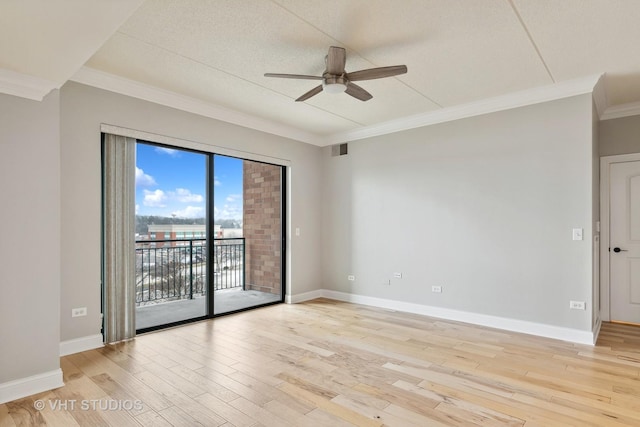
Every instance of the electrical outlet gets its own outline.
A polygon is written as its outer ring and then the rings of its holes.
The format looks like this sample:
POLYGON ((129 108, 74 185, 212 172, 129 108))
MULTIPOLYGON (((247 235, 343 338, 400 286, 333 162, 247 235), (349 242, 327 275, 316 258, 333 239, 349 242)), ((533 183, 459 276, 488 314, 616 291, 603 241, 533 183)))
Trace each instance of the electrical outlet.
POLYGON ((86 316, 87 314, 87 308, 85 307, 82 307, 78 308, 73 308, 72 311, 71 316, 73 317, 77 317, 86 316))
POLYGON ((355 275, 348 275, 347 277, 348 281, 355 281, 355 275))
POLYGON ((442 293, 442 286, 432 286, 432 292, 435 293, 442 293))
POLYGON ((583 301, 570 301, 570 309, 579 310, 585 310, 586 308, 585 302, 583 301))
POLYGON ((401 279, 402 277, 402 273, 400 272, 394 272, 393 275, 393 277, 397 279, 401 279))
POLYGON ((384 281, 383 280, 383 285, 385 286, 389 286, 391 285, 391 281, 392 280, 388 279, 384 281))

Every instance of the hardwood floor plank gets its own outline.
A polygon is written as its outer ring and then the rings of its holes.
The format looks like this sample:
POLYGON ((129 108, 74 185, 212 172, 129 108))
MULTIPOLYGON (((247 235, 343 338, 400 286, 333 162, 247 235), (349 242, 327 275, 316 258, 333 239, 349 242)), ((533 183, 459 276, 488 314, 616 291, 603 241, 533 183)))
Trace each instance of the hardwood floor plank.
POLYGON ((514 401, 526 403, 532 406, 538 406, 545 407, 548 411, 552 411, 557 414, 561 414, 577 421, 582 425, 586 425, 599 426, 603 419, 607 419, 607 426, 615 427, 628 426, 628 424, 618 422, 617 419, 601 412, 597 415, 589 406, 581 405, 577 405, 571 401, 569 404, 557 404, 562 400, 544 400, 518 394, 514 394, 513 399, 514 401))
POLYGON ((96 350, 82 353, 88 364, 83 365, 81 369, 87 376, 91 377, 106 373, 124 389, 129 394, 136 397, 143 402, 143 407, 156 411, 167 408, 173 404, 160 394, 137 379, 136 375, 123 369, 96 350))
MULTIPOLYGON (((159 377, 147 371, 136 373, 136 377, 147 385, 155 390, 173 404, 168 407, 176 406, 186 411, 195 419, 202 424, 214 426, 220 425, 228 421, 209 408, 203 405, 198 401, 188 396, 167 382, 164 381, 159 377)), ((160 413, 167 408, 163 408, 156 412, 160 413)))
POLYGON ((386 426, 393 426, 420 427, 420 425, 398 417, 386 412, 384 410, 376 410, 364 403, 355 400, 343 395, 339 395, 332 399, 332 402, 355 411, 368 418, 381 421, 386 426))
POLYGON ((144 413, 137 416, 136 418, 139 423, 144 426, 155 427, 171 427, 171 424, 164 418, 159 414, 154 411, 148 411, 144 413))
MULTIPOLYGON (((129 401, 133 402, 138 399, 136 396, 131 394, 116 382, 107 374, 101 374, 91 377, 91 379, 109 398, 114 400, 129 401)), ((144 408, 144 405, 140 405, 140 408, 134 408, 128 411, 134 416, 136 416, 150 409, 148 408, 144 408)))
MULTIPOLYGON (((524 425, 524 420, 509 415, 474 403, 451 396, 445 396, 429 390, 402 381, 398 381, 393 385, 404 391, 431 401, 436 403, 432 408, 433 410, 449 414, 460 420, 467 419, 467 420, 474 419, 473 423, 481 421, 480 424, 490 424, 497 423, 501 425, 524 425)), ((434 411, 430 411, 428 415, 433 416, 434 411)), ((397 406, 405 406, 401 404, 397 406)))
POLYGON ((193 398, 204 393, 206 390, 198 384, 191 381, 176 373, 173 369, 187 369, 180 366, 175 366, 168 369, 154 363, 152 363, 145 366, 145 371, 155 375, 182 392, 186 395, 193 398))
MULTIPOLYGON (((354 387, 354 390, 367 394, 389 404, 392 403, 412 411, 426 415, 431 414, 433 409, 442 401, 438 398, 432 398, 429 396, 419 394, 414 392, 412 387, 404 390, 387 385, 374 385, 361 383, 354 387)), ((415 387, 412 383, 404 383, 415 387)), ((401 380, 397 382, 403 382, 401 380)))
MULTIPOLYGON (((75 427, 80 425, 76 420, 71 414, 70 412, 62 410, 54 410, 47 404, 44 409, 40 411, 44 420, 46 424, 50 426, 64 426, 75 427)), ((55 396, 51 395, 44 398, 46 399, 44 400, 55 399, 55 396)))
POLYGON ((382 422, 378 420, 370 419, 354 411, 333 402, 325 396, 317 394, 289 383, 284 383, 278 387, 293 397, 299 399, 306 401, 343 420, 356 425, 366 427, 374 426, 378 427, 382 426, 382 422))
POLYGON ((304 404, 290 405, 290 402, 297 402, 291 399, 285 403, 280 399, 278 399, 266 403, 263 407, 267 410, 285 419, 290 423, 296 426, 309 425, 310 420, 305 416, 315 408, 313 406, 304 404))
POLYGON ((520 419, 539 423, 550 426, 556 426, 579 425, 579 420, 574 419, 569 417, 565 417, 560 414, 547 410, 545 405, 538 407, 522 403, 518 404, 512 399, 497 395, 480 391, 476 389, 463 386, 450 387, 450 386, 425 382, 420 386, 445 396, 452 397, 469 402, 488 409, 520 419))
POLYGON ((465 420, 459 419, 452 418, 445 423, 444 420, 433 417, 428 417, 424 415, 408 410, 405 408, 391 403, 384 411, 388 414, 403 420, 403 423, 412 424, 422 426, 429 426, 454 425, 459 422, 461 423, 465 420))
POLYGON ((204 424, 192 416, 187 412, 181 408, 175 406, 159 411, 158 414, 173 426, 176 427, 192 427, 197 426, 208 427, 213 425, 211 424, 204 424))
POLYGON ((16 425, 13 419, 9 413, 9 408, 7 404, 0 404, 0 427, 15 427, 16 425))
POLYGON ((273 413, 266 409, 257 405, 250 401, 241 397, 229 403, 229 404, 255 420, 259 420, 260 424, 269 427, 295 427, 296 425, 286 420, 286 418, 278 416, 278 414, 273 413))
POLYGON ((60 358, 65 387, 0 405, 0 427, 31 426, 126 426, 155 425, 232 427, 283 426, 455 426, 481 425, 498 426, 640 426, 640 328, 603 323, 597 346, 587 346, 365 306, 321 299, 294 305, 277 305, 141 335, 132 340, 60 358), (38 411, 33 405, 40 398, 44 403, 93 401, 104 406, 86 409, 46 406, 38 411), (110 409, 107 405, 139 400, 141 407, 110 409))
POLYGON ((41 394, 34 396, 3 404, 6 408, 6 412, 9 414, 12 421, 16 426, 43 426, 47 425, 42 413, 34 408, 35 401, 42 398, 41 394))
POLYGON ((194 399, 202 405, 209 408, 221 417, 225 419, 236 427, 252 427, 258 424, 258 420, 254 419, 227 403, 220 400, 211 394, 206 393, 194 399))
POLYGON ((342 427, 353 427, 353 424, 342 419, 320 408, 317 408, 305 415, 305 419, 307 420, 307 424, 311 427, 335 427, 333 426, 342 427))

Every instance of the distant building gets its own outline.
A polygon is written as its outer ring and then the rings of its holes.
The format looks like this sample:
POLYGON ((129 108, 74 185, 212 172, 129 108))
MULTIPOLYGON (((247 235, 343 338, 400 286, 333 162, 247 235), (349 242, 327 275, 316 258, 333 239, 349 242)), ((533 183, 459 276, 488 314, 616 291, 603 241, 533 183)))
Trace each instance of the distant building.
MULTIPOLYGON (((149 242, 161 240, 179 240, 202 239, 206 238, 206 225, 190 224, 162 224, 160 225, 148 225, 148 232, 146 238, 149 242)), ((241 228, 237 229, 222 229, 220 225, 215 225, 213 235, 215 239, 228 238, 238 238, 243 236, 243 231, 241 228)), ((166 244, 173 246, 182 246, 183 242, 157 242, 154 247, 162 247, 166 244)))
MULTIPOLYGON (((202 224, 163 224, 157 225, 148 225, 148 230, 147 239, 151 241, 166 240, 179 240, 202 239, 206 238, 206 225, 202 224)), ((214 238, 222 238, 222 230, 220 225, 214 225, 214 238)), ((181 246, 182 242, 170 242, 170 246, 181 246)), ((162 247, 166 244, 163 242, 157 242, 155 247, 162 247)))

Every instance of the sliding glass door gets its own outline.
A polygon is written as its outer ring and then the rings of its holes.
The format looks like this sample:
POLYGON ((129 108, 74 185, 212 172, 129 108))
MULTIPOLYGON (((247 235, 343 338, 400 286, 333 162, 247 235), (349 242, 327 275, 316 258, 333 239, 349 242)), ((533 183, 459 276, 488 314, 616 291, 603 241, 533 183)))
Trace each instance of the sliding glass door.
POLYGON ((143 330, 206 316, 207 272, 206 252, 208 236, 206 231, 207 179, 207 155, 190 151, 137 142, 136 150, 136 330, 143 330))
POLYGON ((135 174, 135 215, 136 301, 135 318, 136 330, 140 332, 284 301, 284 193, 285 167, 243 159, 164 146, 137 140, 135 174))
POLYGON ((283 300, 283 223, 283 191, 284 167, 219 155, 214 155, 215 176, 213 218, 216 236, 213 241, 215 294, 214 299, 214 314, 223 314, 283 300))

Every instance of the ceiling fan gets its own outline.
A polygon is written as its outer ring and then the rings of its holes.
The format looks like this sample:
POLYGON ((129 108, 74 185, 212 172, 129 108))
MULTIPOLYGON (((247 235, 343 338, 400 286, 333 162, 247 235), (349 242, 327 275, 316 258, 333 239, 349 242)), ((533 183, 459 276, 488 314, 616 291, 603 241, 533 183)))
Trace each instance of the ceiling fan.
POLYGON ((346 53, 345 49, 339 47, 331 46, 325 59, 326 65, 326 69, 322 76, 318 76, 291 74, 265 73, 264 77, 317 80, 321 80, 322 84, 312 89, 296 99, 296 102, 304 101, 323 91, 330 93, 339 93, 344 92, 353 97, 362 101, 366 101, 372 98, 371 94, 353 82, 358 81, 369 80, 390 77, 402 74, 407 73, 407 69, 406 65, 400 65, 366 69, 349 73, 345 72, 346 53))

